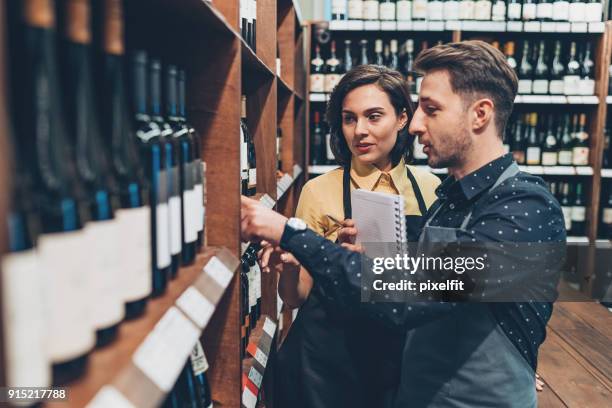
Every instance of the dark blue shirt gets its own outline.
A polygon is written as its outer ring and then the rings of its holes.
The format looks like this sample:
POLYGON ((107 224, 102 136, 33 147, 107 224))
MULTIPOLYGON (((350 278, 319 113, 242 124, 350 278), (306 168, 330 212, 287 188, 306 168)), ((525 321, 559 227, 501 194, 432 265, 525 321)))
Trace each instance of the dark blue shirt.
MULTIPOLYGON (((562 209, 541 178, 522 172, 504 182, 493 191, 488 192, 501 174, 513 162, 511 154, 506 154, 457 181, 450 175, 437 189, 439 200, 434 203, 428 212, 427 219, 441 206, 439 211, 431 222, 432 226, 458 228, 471 210, 472 214, 466 229, 457 233, 458 241, 467 243, 490 242, 536 243, 565 242, 565 232, 562 209)), ((309 230, 293 235, 286 229, 280 246, 293 253, 302 264, 312 275, 314 280, 334 302, 349 309, 357 308, 390 324, 408 330, 457 311, 461 303, 451 302, 388 303, 360 303, 362 262, 367 262, 360 254, 349 251, 321 237, 309 230)), ((545 338, 546 326, 552 312, 552 302, 528 302, 489 302, 496 319, 508 337, 535 370, 537 363, 537 350, 545 338)), ((513 284, 505 282, 528 282, 534 272, 533 268, 541 268, 540 264, 535 260, 529 263, 534 267, 520 267, 495 270, 495 279, 505 283, 498 286, 496 290, 505 290, 513 284)))

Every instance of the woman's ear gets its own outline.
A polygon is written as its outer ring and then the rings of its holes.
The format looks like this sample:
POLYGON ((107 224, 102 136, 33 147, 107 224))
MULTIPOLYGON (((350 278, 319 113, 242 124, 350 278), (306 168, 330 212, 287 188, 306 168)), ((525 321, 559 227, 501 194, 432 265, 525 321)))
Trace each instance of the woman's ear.
POLYGON ((398 118, 399 123, 398 130, 399 131, 400 131, 406 127, 408 123, 408 116, 406 110, 404 109, 400 114, 398 118))

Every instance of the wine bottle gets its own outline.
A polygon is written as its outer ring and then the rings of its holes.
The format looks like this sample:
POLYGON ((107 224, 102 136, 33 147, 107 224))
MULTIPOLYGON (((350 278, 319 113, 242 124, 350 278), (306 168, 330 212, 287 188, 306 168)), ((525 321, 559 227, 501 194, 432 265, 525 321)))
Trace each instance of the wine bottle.
POLYGON ((413 0, 412 5, 412 19, 415 20, 426 20, 427 18, 427 0, 413 0))
POLYGON ((522 117, 517 117, 516 125, 512 139, 511 147, 514 160, 519 164, 525 164, 526 159, 525 150, 525 140, 523 137, 523 130, 527 123, 522 117))
POLYGON ((554 55, 549 69, 550 75, 549 89, 549 93, 553 95, 562 95, 564 92, 564 67, 561 61, 561 43, 559 40, 555 40, 555 46, 554 55))
POLYGON ((152 121, 149 115, 148 104, 148 82, 147 73, 148 57, 144 51, 136 50, 132 54, 132 99, 137 139, 140 143, 141 155, 145 164, 147 178, 151 187, 149 196, 152 210, 151 215, 152 269, 152 296, 160 296, 165 292, 171 269, 171 264, 169 228, 168 181, 165 165, 165 152, 161 138, 161 131, 157 123, 152 121))
POLYGON ((383 56, 383 43, 382 39, 376 39, 375 42, 375 49, 374 64, 381 66, 385 66, 385 62, 383 56))
POLYGON ((507 15, 507 19, 510 21, 520 21, 522 18, 522 5, 520 1, 521 0, 508 0, 507 15))
POLYGON ((335 20, 339 21, 347 19, 347 0, 331 0, 331 16, 332 20, 335 20))
POLYGON ((579 117, 578 128, 574 136, 574 143, 572 151, 572 164, 576 166, 587 166, 589 163, 589 136, 586 130, 586 114, 581 113, 579 117))
POLYGON ((558 156, 558 164, 565 166, 572 165, 573 145, 573 139, 570 130, 570 117, 568 113, 563 116, 563 126, 560 141, 560 146, 558 156))
POLYGON ((525 0, 523 1, 522 10, 522 20, 525 21, 530 21, 535 20, 537 15, 537 11, 536 0, 525 0))
POLYGON ((328 93, 332 92, 340 80, 341 78, 341 64, 340 60, 336 57, 336 42, 332 40, 330 48, 331 56, 326 62, 327 67, 326 68, 324 91, 328 93))
POLYGON ((533 86, 533 94, 549 94, 549 73, 548 66, 545 58, 546 54, 545 40, 540 40, 538 48, 538 56, 536 61, 534 77, 533 86))
POLYGON ((193 263, 195 259, 198 234, 196 217, 199 215, 199 211, 195 188, 196 179, 194 161, 194 144, 188 129, 183 120, 179 117, 178 104, 178 72, 175 65, 167 65, 164 74, 165 117, 173 132, 173 144, 178 153, 178 177, 177 190, 180 191, 179 208, 180 219, 179 224, 182 247, 180 260, 182 265, 188 265, 193 263))
POLYGON ((56 57, 56 24, 54 8, 51 1, 24 0, 10 4, 19 16, 18 28, 15 32, 17 44, 13 49, 9 63, 14 63, 20 68, 13 70, 15 118, 15 130, 20 136, 19 146, 25 158, 23 163, 29 169, 32 180, 32 190, 40 211, 41 231, 37 243, 45 302, 46 336, 47 355, 52 365, 53 384, 62 384, 75 379, 84 372, 90 351, 96 340, 90 306, 90 291, 89 276, 83 272, 83 266, 88 264, 87 254, 91 249, 83 228, 89 214, 73 155, 67 154, 68 141, 66 137, 63 107, 56 57))
POLYGON ((248 186, 249 169, 248 154, 248 131, 246 107, 246 96, 242 95, 241 98, 241 114, 240 127, 241 137, 240 141, 241 143, 240 147, 241 191, 242 195, 249 195, 248 186))
POLYGON ((130 116, 125 88, 124 66, 123 15, 121 0, 104 0, 103 9, 93 15, 104 17, 99 35, 103 39, 101 43, 103 79, 100 83, 103 105, 102 131, 109 138, 105 144, 110 148, 112 169, 119 186, 120 207, 114 215, 119 225, 120 261, 122 284, 125 290, 125 313, 128 320, 144 314, 148 297, 152 292, 151 269, 151 214, 148 184, 145 179, 144 168, 141 162, 136 139, 130 116))
MULTIPOLYGON (((553 115, 549 115, 548 120, 542 153, 542 165, 547 166, 556 166, 557 164, 558 151, 557 150, 557 140, 553 126, 553 115)), ((558 134, 560 134, 561 127, 560 125, 558 128, 558 134)))
POLYGON ((408 39, 410 40, 406 40, 404 47, 405 56, 402 68, 402 73, 405 75, 409 88, 411 94, 416 94, 416 83, 414 67, 414 59, 413 55, 414 51, 414 43, 412 39, 408 39))
POLYGON ((505 44, 504 49, 504 53, 506 57, 506 60, 508 64, 512 69, 516 71, 517 69, 517 63, 515 57, 514 59, 515 47, 515 43, 512 41, 510 41, 505 44))
POLYGON ((315 110, 314 115, 313 129, 311 138, 310 161, 311 165, 319 165, 324 164, 323 156, 324 150, 324 136, 322 127, 320 121, 320 112, 315 110))
MULTIPOLYGON (((436 21, 443 20, 444 16, 443 15, 443 1, 439 0, 429 0, 427 4, 427 19, 432 21, 436 21)), ((485 1, 490 1, 488 0, 482 0, 485 1)))
POLYGON ((256 151, 254 139, 252 132, 247 132, 247 139, 248 142, 247 146, 248 150, 247 149, 248 173, 248 196, 254 196, 257 192, 257 168, 256 151))
MULTIPOLYGON (((9 35, 8 54, 4 53, 4 44, 0 43, 0 56, 8 55, 9 75, 0 76, 0 81, 10 86, 14 97, 1 91, 0 96, 0 115, 6 140, 3 146, 9 148, 3 153, 12 160, 7 160, 11 182, 8 187, 8 213, 1 226, 8 245, 0 260, 0 277, 2 284, 0 295, 2 299, 2 324, 5 385, 9 387, 47 387, 51 385, 51 363, 47 355, 47 341, 44 276, 36 246, 41 227, 40 210, 37 206, 31 170, 37 165, 30 163, 25 153, 28 146, 23 145, 30 138, 17 134, 18 130, 26 130, 19 126, 18 113, 23 97, 23 70, 19 69, 23 61, 22 29, 21 24, 22 3, 12 2, 8 6, 9 35)), ((0 19, 4 20, 3 16, 0 10, 0 19)))
POLYGON ((579 84, 579 94, 584 95, 594 95, 595 91, 595 81, 594 77, 595 73, 594 62, 591 58, 591 42, 586 42, 585 46, 584 55, 581 62, 580 71, 581 78, 579 84))
POLYGON ((368 49, 368 40, 362 39, 360 42, 361 50, 359 64, 357 65, 365 65, 369 64, 368 49))
POLYGON ((412 0, 398 0, 396 4, 396 12, 397 18, 396 16, 397 21, 412 21, 412 0))
POLYGON ((562 182, 560 189, 560 200, 559 200, 564 218, 564 222, 567 233, 569 235, 573 233, 572 228, 572 204, 570 198, 569 182, 562 182))
POLYGON ((252 22, 251 41, 251 46, 254 52, 258 51, 257 50, 257 0, 251 0, 251 18, 252 22))
POLYGON ((249 269, 247 273, 248 281, 248 304, 249 324, 249 328, 251 331, 255 328, 257 321, 257 299, 256 280, 254 266, 256 262, 256 254, 254 254, 252 250, 252 246, 249 247, 245 253, 245 258, 247 262, 249 269))
POLYGON ((531 94, 533 90, 533 83, 532 79, 533 75, 533 69, 532 65, 530 61, 530 53, 531 49, 527 40, 523 42, 522 56, 520 64, 518 70, 518 94, 531 94))
POLYGON ((576 57, 576 43, 572 40, 570 47, 570 54, 569 59, 566 65, 565 73, 564 78, 564 91, 565 95, 575 95, 579 94, 580 88, 580 65, 576 57))
POLYGON ((569 21, 569 8, 570 4, 568 0, 554 0, 553 7, 553 15, 552 19, 555 21, 569 21))
MULTIPOLYGON (((421 84, 423 79, 423 76, 422 75, 416 77, 415 85, 416 93, 418 94, 420 91, 421 84)), ((423 52, 428 49, 428 43, 426 40, 421 42, 421 52, 423 52)), ((441 44, 441 40, 439 43, 441 44)))
POLYGON ((193 152, 194 195, 195 204, 193 209, 195 214, 194 219, 197 235, 197 249, 201 248, 204 244, 205 212, 204 188, 205 184, 205 164, 202 160, 201 155, 201 138, 199 134, 192 125, 187 121, 186 108, 186 75, 184 69, 179 69, 177 79, 178 86, 177 90, 179 119, 188 130, 190 139, 193 145, 193 152))
POLYGON ((601 0, 590 0, 586 3, 585 10, 585 21, 590 22, 598 22, 602 21, 603 9, 603 5, 601 0))
POLYGON ((379 7, 379 12, 380 20, 394 21, 396 18, 396 5, 394 1, 390 0, 381 0, 379 7))
POLYGON ((612 144, 611 140, 610 127, 609 122, 604 129, 604 147, 602 164, 602 168, 612 168, 612 144))
POLYGON ((537 20, 542 21, 552 21, 553 13, 553 5, 552 0, 538 0, 536 8, 536 16, 537 20))
POLYGON ((241 36, 243 40, 247 41, 248 37, 249 21, 247 7, 248 3, 252 0, 239 0, 239 25, 241 36))
POLYGON ((487 21, 491 20, 492 4, 490 0, 476 0, 474 7, 474 20, 487 21))
POLYGON ((387 62, 387 66, 391 69, 397 71, 399 71, 399 67, 398 46, 398 42, 395 38, 390 41, 390 54, 389 58, 387 62))
POLYGON ((582 182, 577 182, 575 188, 574 200, 573 204, 571 208, 571 228, 572 234, 579 236, 585 235, 586 219, 586 213, 585 202, 583 194, 583 187, 582 182))
POLYGON ((344 43, 345 47, 344 51, 344 55, 343 66, 340 67, 343 68, 341 72, 342 76, 353 68, 353 59, 351 51, 351 44, 352 44, 351 40, 345 40, 344 43))
POLYGON ((569 5, 569 22, 586 22, 586 0, 572 0, 569 5))
MULTIPOLYGON (((459 10, 460 0, 446 0, 443 4, 443 12, 444 20, 451 21, 459 20, 459 16, 460 14, 459 10)), ((505 12, 504 17, 505 19, 505 12)))
POLYGON ((528 138, 528 142, 526 152, 526 165, 539 165, 541 158, 541 146, 538 139, 537 134, 537 113, 530 113, 529 116, 528 138))
POLYGON ((475 1, 473 0, 461 0, 460 2, 459 13, 459 19, 462 20, 472 20, 474 19, 474 15, 475 1))
POLYGON ((92 319, 97 335, 97 346, 104 346, 116 338, 119 324, 125 315, 121 268, 118 255, 120 251, 118 238, 120 231, 114 214, 119 205, 117 182, 111 170, 108 143, 103 140, 99 116, 98 96, 94 92, 93 74, 91 63, 92 54, 91 11, 88 3, 81 0, 63 0, 58 3, 59 17, 63 21, 64 33, 60 43, 61 67, 61 82, 65 91, 64 104, 67 121, 66 129, 73 146, 71 154, 75 154, 77 170, 84 183, 86 198, 91 218, 85 227, 88 242, 97 249, 90 253, 88 279, 92 292, 90 302, 92 306, 92 319))
POLYGON ((347 4, 348 6, 348 16, 349 20, 362 20, 363 18, 363 8, 364 4, 363 0, 348 0, 347 4))
POLYGON ((608 194, 606 202, 602 203, 603 207, 602 214, 601 237, 608 239, 612 239, 612 189, 608 183, 608 194))
POLYGON ((198 340, 195 345, 190 356, 190 361, 195 381, 195 387, 197 398, 197 408, 212 408, 213 406, 211 390, 206 373, 209 367, 201 342, 198 340))
POLYGON ((505 21, 506 19, 506 4, 505 0, 496 0, 493 2, 492 11, 492 21, 505 21))
POLYGON ((363 0, 363 20, 379 20, 379 4, 378 0, 363 0))
POLYGON ((310 81, 310 92, 315 93, 321 93, 325 91, 325 63, 321 55, 320 50, 320 46, 317 44, 315 47, 315 57, 311 60, 310 81))
POLYGON ((179 176, 179 147, 175 140, 172 139, 173 130, 165 120, 162 113, 162 89, 161 85, 162 77, 162 69, 161 62, 157 59, 152 59, 149 65, 150 108, 151 116, 151 120, 157 124, 161 133, 161 141, 164 152, 164 161, 162 164, 166 171, 168 191, 169 216, 167 221, 169 226, 169 240, 168 244, 170 248, 171 260, 171 278, 176 277, 180 263, 182 246, 181 233, 181 200, 182 192, 180 191, 179 176))

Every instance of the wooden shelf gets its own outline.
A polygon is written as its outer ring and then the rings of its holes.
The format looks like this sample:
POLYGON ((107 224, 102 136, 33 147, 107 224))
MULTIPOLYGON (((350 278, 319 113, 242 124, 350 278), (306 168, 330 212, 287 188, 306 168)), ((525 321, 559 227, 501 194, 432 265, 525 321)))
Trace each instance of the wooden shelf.
POLYGON ((278 95, 284 97, 282 98, 287 98, 294 94, 294 92, 292 88, 279 76, 277 76, 277 82, 279 91, 278 95))
MULTIPOLYGON (((154 385, 142 371, 134 365, 134 356, 144 343, 146 339, 163 317, 177 304, 177 300, 195 285, 209 288, 206 295, 213 298, 207 300, 212 307, 218 302, 222 293, 210 294, 211 282, 208 275, 211 267, 217 268, 219 263, 233 274, 238 266, 238 260, 226 250, 219 248, 207 248, 203 253, 199 254, 194 264, 180 269, 177 278, 170 282, 166 293, 162 296, 149 301, 145 315, 135 320, 122 322, 117 340, 106 347, 94 351, 91 355, 86 375, 75 382, 67 385, 71 389, 68 404, 47 404, 51 407, 84 407, 105 385, 110 385, 138 407, 154 407, 163 399, 165 393, 154 385), (199 282, 202 278, 206 282, 199 282)), ((199 331, 203 328, 192 326, 199 331)), ((181 368, 185 361, 179 362, 181 368)), ((212 315, 214 308, 208 312, 212 315)))
POLYGON ((263 314, 251 333, 247 350, 247 355, 242 363, 242 382, 243 391, 242 396, 242 406, 246 408, 255 408, 257 400, 257 394, 261 391, 269 357, 274 351, 273 345, 277 329, 276 319, 273 319, 263 314))
POLYGON ((259 74, 265 75, 266 79, 271 79, 276 76, 275 71, 263 62, 263 61, 242 38, 240 38, 241 52, 243 67, 247 72, 251 72, 259 74))

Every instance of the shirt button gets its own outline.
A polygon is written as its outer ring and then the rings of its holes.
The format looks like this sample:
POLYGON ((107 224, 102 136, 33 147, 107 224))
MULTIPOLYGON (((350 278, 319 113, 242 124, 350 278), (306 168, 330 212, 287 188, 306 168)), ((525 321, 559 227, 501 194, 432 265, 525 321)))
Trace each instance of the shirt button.
POLYGON ((452 202, 449 206, 449 207, 452 211, 455 207, 455 206, 452 202))

